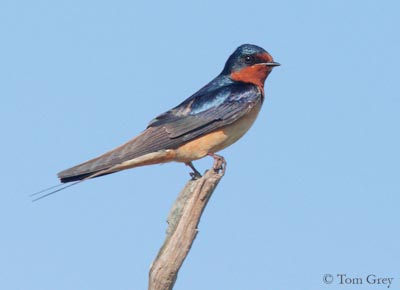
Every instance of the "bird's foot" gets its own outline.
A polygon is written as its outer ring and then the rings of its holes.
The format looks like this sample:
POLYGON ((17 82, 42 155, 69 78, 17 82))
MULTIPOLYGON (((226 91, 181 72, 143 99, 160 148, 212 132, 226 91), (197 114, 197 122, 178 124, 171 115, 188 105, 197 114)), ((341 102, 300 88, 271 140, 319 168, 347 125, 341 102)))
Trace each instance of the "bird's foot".
POLYGON ((188 166, 194 171, 189 173, 192 179, 192 180, 196 180, 202 177, 202 176, 199 172, 194 166, 192 162, 189 162, 184 164, 188 166))
POLYGON ((223 175, 225 173, 226 165, 227 165, 226 161, 224 157, 216 154, 214 153, 209 153, 206 155, 213 157, 214 159, 214 161, 213 168, 215 172, 220 173, 223 175))

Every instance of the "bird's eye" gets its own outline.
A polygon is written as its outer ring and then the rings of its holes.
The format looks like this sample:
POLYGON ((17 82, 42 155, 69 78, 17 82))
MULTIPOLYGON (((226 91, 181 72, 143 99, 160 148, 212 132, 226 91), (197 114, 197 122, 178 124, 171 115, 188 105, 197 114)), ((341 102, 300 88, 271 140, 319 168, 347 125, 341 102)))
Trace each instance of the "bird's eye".
POLYGON ((255 60, 255 59, 253 55, 249 55, 245 57, 245 63, 248 64, 253 64, 255 60))

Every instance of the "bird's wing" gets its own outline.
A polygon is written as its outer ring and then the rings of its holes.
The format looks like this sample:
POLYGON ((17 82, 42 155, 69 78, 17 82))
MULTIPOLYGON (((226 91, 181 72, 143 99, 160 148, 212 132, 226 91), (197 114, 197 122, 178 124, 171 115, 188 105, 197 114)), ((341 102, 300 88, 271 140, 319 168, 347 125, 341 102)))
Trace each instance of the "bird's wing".
POLYGON ((167 149, 175 149, 189 141, 202 136, 234 122, 239 119, 252 109, 256 103, 262 101, 262 95, 260 91, 256 86, 249 84, 237 84, 224 87, 210 93, 199 95, 194 98, 189 102, 185 102, 151 121, 147 129, 135 138, 120 146, 96 158, 63 171, 58 174, 62 182, 68 182, 81 179, 97 172, 105 170, 123 162, 154 152, 167 149))

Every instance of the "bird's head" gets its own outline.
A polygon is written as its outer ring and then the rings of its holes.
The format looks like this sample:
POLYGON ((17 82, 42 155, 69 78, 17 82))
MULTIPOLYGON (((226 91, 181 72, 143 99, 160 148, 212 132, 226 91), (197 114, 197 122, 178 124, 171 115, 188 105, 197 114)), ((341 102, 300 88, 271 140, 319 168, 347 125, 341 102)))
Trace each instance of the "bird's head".
POLYGON ((273 67, 281 65, 279 63, 275 62, 270 54, 262 48, 255 45, 245 44, 238 47, 228 59, 222 72, 222 74, 231 78, 232 80, 247 83, 251 83, 263 88, 265 80, 273 67))

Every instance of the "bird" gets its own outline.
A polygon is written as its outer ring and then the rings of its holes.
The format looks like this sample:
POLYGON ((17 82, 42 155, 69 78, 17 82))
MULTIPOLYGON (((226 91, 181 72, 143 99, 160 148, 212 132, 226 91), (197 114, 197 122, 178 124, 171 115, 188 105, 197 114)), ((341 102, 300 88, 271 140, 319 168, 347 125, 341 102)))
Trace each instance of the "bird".
POLYGON ((228 58, 221 73, 202 88, 178 105, 152 119, 146 129, 131 140, 108 152, 58 173, 61 184, 72 183, 66 186, 38 198, 39 199, 79 182, 128 169, 146 165, 159 164, 173 161, 185 163, 194 171, 190 174, 194 178, 202 177, 194 166, 192 162, 207 156, 225 161, 223 157, 215 153, 233 144, 247 132, 257 117, 264 101, 264 83, 273 68, 279 65, 266 50, 258 46, 250 44, 242 44, 228 58))

